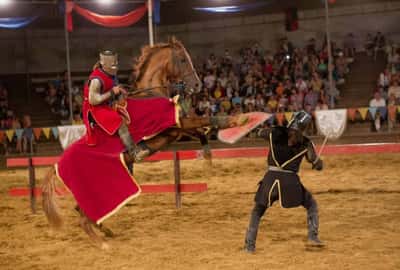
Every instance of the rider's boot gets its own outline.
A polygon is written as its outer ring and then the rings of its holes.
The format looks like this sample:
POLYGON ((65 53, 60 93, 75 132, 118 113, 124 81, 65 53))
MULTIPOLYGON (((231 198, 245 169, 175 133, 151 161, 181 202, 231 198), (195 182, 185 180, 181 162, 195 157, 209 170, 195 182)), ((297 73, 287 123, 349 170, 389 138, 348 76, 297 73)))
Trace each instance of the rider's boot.
POLYGON ((142 142, 137 145, 134 143, 127 126, 124 122, 120 127, 118 131, 118 133, 123 143, 126 148, 126 150, 124 153, 124 158, 125 156, 127 162, 130 163, 137 163, 143 161, 145 157, 149 156, 152 152, 150 148, 143 142, 142 142))

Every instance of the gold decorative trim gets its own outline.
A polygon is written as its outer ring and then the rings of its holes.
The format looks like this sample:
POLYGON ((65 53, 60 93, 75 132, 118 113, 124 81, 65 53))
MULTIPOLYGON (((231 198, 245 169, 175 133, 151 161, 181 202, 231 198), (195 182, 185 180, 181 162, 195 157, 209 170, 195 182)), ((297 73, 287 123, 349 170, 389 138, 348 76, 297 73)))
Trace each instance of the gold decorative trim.
POLYGON ((281 168, 280 164, 277 162, 274 152, 272 141, 272 133, 271 131, 269 135, 270 139, 270 152, 271 150, 272 157, 275 163, 278 168, 281 168))
POLYGON ((307 152, 307 149, 306 149, 302 151, 290 159, 284 163, 283 163, 281 167, 283 168, 291 162, 298 158, 307 152))
POLYGON ((275 180, 272 186, 269 191, 268 198, 268 207, 271 207, 271 194, 275 186, 276 184, 278 188, 279 203, 281 207, 283 207, 282 205, 281 198, 281 194, 280 181, 279 179, 275 179, 275 180))

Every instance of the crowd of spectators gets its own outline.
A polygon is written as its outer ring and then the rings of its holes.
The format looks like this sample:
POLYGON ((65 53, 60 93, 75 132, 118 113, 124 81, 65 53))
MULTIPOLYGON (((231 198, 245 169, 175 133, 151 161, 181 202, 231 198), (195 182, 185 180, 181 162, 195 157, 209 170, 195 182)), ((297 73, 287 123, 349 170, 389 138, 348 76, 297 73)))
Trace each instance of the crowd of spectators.
POLYGON ((349 71, 349 65, 353 60, 354 53, 349 50, 345 52, 343 48, 339 48, 336 43, 332 43, 333 69, 333 86, 330 90, 328 78, 328 54, 326 41, 318 47, 316 39, 310 39, 304 48, 295 47, 288 39, 284 38, 280 40, 280 46, 276 52, 265 50, 257 43, 241 49, 238 56, 234 57, 229 50, 225 50, 223 55, 210 54, 208 58, 197 62, 197 69, 199 76, 203 83, 203 88, 201 94, 197 96, 185 97, 183 104, 183 109, 188 115, 195 114, 200 116, 207 115, 230 115, 243 112, 261 111, 271 113, 294 112, 303 109, 310 113, 316 110, 333 108, 340 97, 338 86, 345 82, 346 75, 349 71))
POLYGON ((32 126, 31 119, 29 115, 23 115, 22 119, 18 118, 15 112, 9 107, 8 92, 7 88, 0 82, 0 130, 4 131, 7 130, 23 130, 18 137, 16 132, 14 133, 11 141, 3 137, 1 143, 2 147, 1 151, 8 155, 9 152, 24 153, 28 153, 31 148, 31 140, 33 140, 33 131, 32 126))
MULTIPOLYGON (((62 123, 69 123, 69 113, 70 107, 69 100, 69 96, 67 84, 67 72, 65 71, 58 75, 56 79, 49 81, 46 87, 37 87, 36 92, 43 95, 46 102, 50 107, 52 113, 60 117, 62 123)), ((78 85, 74 85, 72 88, 72 96, 73 124, 82 124, 81 111, 83 99, 83 88, 78 85)))
POLYGON ((381 72, 377 81, 377 87, 374 92, 374 97, 370 101, 369 106, 379 108, 378 112, 376 116, 373 120, 374 123, 373 128, 374 131, 379 131, 381 128, 382 122, 388 120, 388 126, 390 129, 395 127, 396 123, 396 113, 394 109, 391 113, 389 106, 400 106, 400 47, 396 44, 383 44, 387 59, 387 66, 385 70, 381 72), (389 111, 386 109, 389 108, 389 111))

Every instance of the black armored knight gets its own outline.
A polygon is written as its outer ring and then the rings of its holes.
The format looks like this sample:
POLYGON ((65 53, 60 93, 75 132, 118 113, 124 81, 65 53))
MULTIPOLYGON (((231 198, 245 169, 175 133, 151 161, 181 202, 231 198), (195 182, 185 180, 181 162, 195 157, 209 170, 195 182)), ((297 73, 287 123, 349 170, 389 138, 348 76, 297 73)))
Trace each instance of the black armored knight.
POLYGON ((263 129, 257 134, 269 141, 270 150, 268 156, 268 170, 259 185, 255 198, 255 205, 252 211, 249 226, 247 230, 245 241, 245 251, 254 253, 259 223, 267 208, 271 206, 275 201, 279 200, 280 205, 285 208, 296 207, 302 205, 307 211, 308 236, 309 244, 317 246, 323 246, 322 242, 318 239, 318 214, 317 203, 308 190, 303 186, 297 173, 303 158, 305 156, 308 162, 312 163, 312 168, 318 170, 322 170, 323 166, 323 162, 317 155, 313 144, 310 139, 303 135, 304 131, 308 128, 312 120, 310 115, 302 110, 295 114, 293 118, 286 127, 273 127, 269 129, 263 129))

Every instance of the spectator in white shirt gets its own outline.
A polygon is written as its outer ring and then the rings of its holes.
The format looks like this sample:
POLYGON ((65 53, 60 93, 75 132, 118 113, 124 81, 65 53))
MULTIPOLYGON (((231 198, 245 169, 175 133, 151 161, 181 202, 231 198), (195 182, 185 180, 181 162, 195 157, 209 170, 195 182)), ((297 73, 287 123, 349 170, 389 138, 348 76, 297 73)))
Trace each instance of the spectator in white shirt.
MULTIPOLYGON (((370 102, 369 105, 371 107, 379 108, 380 107, 386 107, 386 101, 382 98, 380 93, 379 92, 375 92, 374 97, 370 102)), ((372 118, 375 130, 375 131, 379 131, 381 127, 381 124, 382 120, 380 115, 379 114, 378 109, 377 112, 375 115, 375 119, 373 119, 372 118)))

